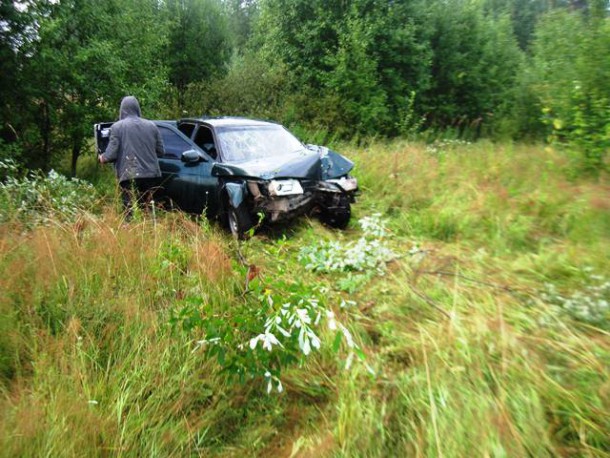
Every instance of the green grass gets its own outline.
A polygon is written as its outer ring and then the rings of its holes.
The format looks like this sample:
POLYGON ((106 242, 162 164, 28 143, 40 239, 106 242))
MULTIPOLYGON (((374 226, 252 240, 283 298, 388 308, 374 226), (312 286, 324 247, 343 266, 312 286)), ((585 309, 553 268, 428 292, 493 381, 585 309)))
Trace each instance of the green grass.
MULTIPOLYGON (((358 164, 355 171, 363 190, 347 232, 334 232, 309 219, 260 234, 239 246, 214 224, 196 223, 177 213, 123 227, 110 198, 98 215, 84 215, 74 223, 58 222, 26 231, 16 220, 0 226, 0 387, 0 455, 5 456, 295 456, 305 457, 468 456, 606 456, 610 455, 610 315, 591 323, 547 292, 549 283, 564 297, 590 293, 588 288, 610 280, 610 182, 569 179, 568 162, 558 153, 540 146, 451 142, 434 147, 398 142, 343 149, 358 164), (285 365, 280 377, 285 391, 267 395, 264 377, 235 378, 209 347, 199 348, 196 342, 206 337, 195 313, 171 325, 192 299, 210 316, 230 325, 234 347, 254 336, 248 316, 261 312, 254 292, 244 294, 245 260, 261 269, 252 286, 256 291, 292 289, 302 295, 323 289, 326 302, 349 329, 367 357, 346 370, 347 347, 332 351, 333 334, 322 332, 323 349, 285 365), (362 236, 356 219, 380 212, 392 231, 388 243, 399 256, 385 271, 313 273, 297 260, 300 248, 326 240, 348 243, 362 236), (339 309, 340 299, 355 300, 357 307, 339 309)), ((94 169, 96 180, 107 194, 109 177, 94 169)), ((592 305, 580 296, 579 306, 592 305)))

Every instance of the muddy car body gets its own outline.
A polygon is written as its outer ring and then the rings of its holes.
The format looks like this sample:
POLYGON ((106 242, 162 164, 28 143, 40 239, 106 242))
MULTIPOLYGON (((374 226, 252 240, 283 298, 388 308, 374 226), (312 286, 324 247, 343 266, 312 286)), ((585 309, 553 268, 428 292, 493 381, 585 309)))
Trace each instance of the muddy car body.
MULTIPOLYGON (((281 125, 257 120, 224 117, 220 118, 194 118, 177 121, 155 121, 162 135, 165 148, 165 156, 159 159, 162 176, 162 196, 173 205, 187 212, 222 218, 236 237, 243 237, 257 222, 276 222, 291 219, 303 214, 314 214, 331 227, 346 228, 351 215, 351 208, 357 189, 357 182, 350 174, 354 164, 343 156, 324 147, 303 144, 281 125)), ((104 151, 108 141, 111 123, 102 123, 95 126, 98 154, 104 151)))

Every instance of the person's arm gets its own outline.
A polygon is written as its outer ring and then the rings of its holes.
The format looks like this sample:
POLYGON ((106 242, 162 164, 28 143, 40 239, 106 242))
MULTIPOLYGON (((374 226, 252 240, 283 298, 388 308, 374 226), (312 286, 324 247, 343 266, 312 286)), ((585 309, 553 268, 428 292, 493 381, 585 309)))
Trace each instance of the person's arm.
POLYGON ((110 139, 107 147, 104 153, 99 156, 99 160, 102 164, 111 162, 115 162, 117 158, 120 145, 120 140, 118 136, 115 131, 115 129, 111 128, 110 139))

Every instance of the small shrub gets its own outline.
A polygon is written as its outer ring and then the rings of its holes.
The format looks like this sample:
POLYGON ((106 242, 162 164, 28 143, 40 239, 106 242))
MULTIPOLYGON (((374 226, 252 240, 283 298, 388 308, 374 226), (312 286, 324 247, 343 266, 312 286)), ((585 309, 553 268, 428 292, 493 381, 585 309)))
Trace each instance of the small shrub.
MULTIPOLYGON (((6 163, 7 161, 11 162, 15 165, 21 162, 23 155, 23 147, 18 143, 8 143, 4 141, 0 138, 0 161, 6 163)), ((3 178, 1 174, 0 175, 3 178)))
POLYGON ((62 221, 74 220, 81 212, 92 209, 97 197, 96 189, 88 182, 77 179, 70 179, 52 170, 46 176, 39 172, 21 173, 14 161, 10 160, 0 161, 0 175, 3 179, 0 183, 0 222, 6 222, 15 219, 28 226, 43 224, 51 220, 62 221))
POLYGON ((398 256, 388 245, 386 239, 388 233, 385 222, 381 218, 381 214, 374 214, 373 216, 360 219, 359 223, 364 233, 357 241, 343 244, 335 241, 330 241, 301 248, 298 259, 305 265, 306 269, 318 272, 349 271, 359 271, 376 270, 382 274, 387 262, 398 256))
POLYGON ((586 280, 582 282, 580 286, 577 290, 566 293, 560 293, 555 285, 548 283, 546 289, 542 296, 544 300, 559 307, 562 313, 576 320, 607 329, 610 325, 610 280, 600 275, 593 274, 591 270, 587 269, 584 273, 586 274, 586 280))
MULTIPOLYGON (((334 335, 331 348, 337 353, 344 341, 348 351, 345 367, 349 369, 354 356, 365 357, 346 326, 342 324, 321 292, 302 285, 289 285, 279 282, 254 289, 255 298, 240 305, 232 304, 223 312, 218 311, 218 304, 207 303, 205 296, 190 295, 183 299, 171 319, 173 325, 180 325, 185 330, 203 332, 203 338, 197 341, 197 349, 204 349, 206 357, 215 358, 224 372, 243 381, 263 376, 266 381, 268 393, 274 388, 281 393, 283 389, 280 379, 283 369, 294 364, 303 364, 311 353, 321 349, 326 341, 324 337, 329 332, 334 335)), ((339 307, 346 305, 345 301, 341 301, 339 307)))

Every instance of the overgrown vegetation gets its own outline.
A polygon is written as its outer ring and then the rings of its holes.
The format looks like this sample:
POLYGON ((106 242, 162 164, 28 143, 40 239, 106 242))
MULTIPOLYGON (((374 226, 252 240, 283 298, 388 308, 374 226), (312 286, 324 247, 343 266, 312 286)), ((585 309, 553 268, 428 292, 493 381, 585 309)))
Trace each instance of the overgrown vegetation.
POLYGON ((0 224, 0 370, 1 378, 0 449, 3 456, 46 455, 360 456, 571 455, 603 456, 609 450, 610 348, 608 301, 610 210, 607 183, 574 178, 564 154, 542 146, 438 141, 433 147, 406 142, 378 143, 361 148, 339 145, 358 164, 356 170, 363 192, 348 231, 335 233, 312 220, 265 231, 240 245, 214 224, 195 222, 178 213, 161 214, 124 226, 115 208, 99 201, 97 209, 71 221, 50 215, 44 224, 26 224, 13 205, 1 204, 6 223, 0 224))
POLYGON ((486 0, 479 1, 157 0, 1 0, 0 13, 0 455, 5 456, 420 456, 604 456, 610 454, 610 186, 608 176, 610 66, 608 1, 486 0), (173 119, 186 115, 243 115, 280 120, 310 143, 329 143, 355 161, 362 194, 346 232, 334 232, 311 220, 265 230, 240 245, 215 224, 176 213, 141 214, 127 226, 116 209, 112 171, 98 167, 91 151, 91 123, 114 119, 120 99, 127 94, 137 95, 148 118, 173 119), (72 181, 54 169, 82 177, 72 181))

